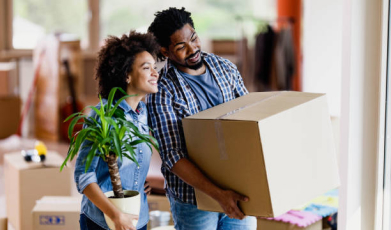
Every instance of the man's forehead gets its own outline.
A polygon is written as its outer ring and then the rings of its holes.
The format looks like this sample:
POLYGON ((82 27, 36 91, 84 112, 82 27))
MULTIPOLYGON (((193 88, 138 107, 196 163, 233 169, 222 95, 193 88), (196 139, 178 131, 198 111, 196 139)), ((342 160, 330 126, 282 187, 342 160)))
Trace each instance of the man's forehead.
POLYGON ((196 32, 189 24, 186 24, 180 29, 176 31, 175 32, 175 33, 171 35, 171 45, 174 45, 174 47, 177 43, 186 42, 191 39, 196 32))

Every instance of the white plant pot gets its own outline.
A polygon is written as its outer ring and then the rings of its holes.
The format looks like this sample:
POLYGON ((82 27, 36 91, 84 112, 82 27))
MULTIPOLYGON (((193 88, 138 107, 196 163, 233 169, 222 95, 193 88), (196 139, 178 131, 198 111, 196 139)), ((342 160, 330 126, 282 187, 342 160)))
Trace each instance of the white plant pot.
MULTIPOLYGON (((109 199, 118 209, 124 213, 136 215, 139 215, 140 207, 140 195, 138 191, 130 190, 124 190, 124 195, 126 196, 130 196, 132 197, 120 198, 109 198, 109 199)), ((110 218, 104 214, 104 217, 107 224, 110 229, 115 229, 115 225, 114 224, 110 218)), ((108 192, 104 193, 106 197, 109 197, 114 196, 113 190, 108 192)), ((138 221, 137 220, 133 220, 133 225, 136 226, 138 221)))

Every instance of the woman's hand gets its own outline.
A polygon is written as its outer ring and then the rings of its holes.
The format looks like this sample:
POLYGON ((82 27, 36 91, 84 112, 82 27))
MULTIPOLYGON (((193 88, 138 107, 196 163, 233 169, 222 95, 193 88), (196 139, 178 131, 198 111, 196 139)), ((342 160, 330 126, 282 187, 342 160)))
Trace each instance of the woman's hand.
POLYGON ((145 181, 144 186, 144 191, 146 195, 150 195, 151 193, 151 188, 149 182, 145 181))
POLYGON ((138 220, 138 215, 127 214, 122 212, 120 212, 120 213, 113 221, 115 225, 115 230, 138 230, 135 228, 137 227, 133 225, 133 220, 138 220))

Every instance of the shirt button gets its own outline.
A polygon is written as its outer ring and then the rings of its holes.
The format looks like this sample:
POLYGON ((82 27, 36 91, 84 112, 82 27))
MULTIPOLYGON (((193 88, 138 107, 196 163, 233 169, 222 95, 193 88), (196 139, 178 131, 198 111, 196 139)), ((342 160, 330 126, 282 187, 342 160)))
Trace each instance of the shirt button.
POLYGON ((142 150, 140 150, 140 153, 142 153, 142 150))
POLYGON ((136 185, 139 183, 136 181, 135 184, 136 185))
POLYGON ((140 169, 140 166, 138 166, 137 169, 140 169))

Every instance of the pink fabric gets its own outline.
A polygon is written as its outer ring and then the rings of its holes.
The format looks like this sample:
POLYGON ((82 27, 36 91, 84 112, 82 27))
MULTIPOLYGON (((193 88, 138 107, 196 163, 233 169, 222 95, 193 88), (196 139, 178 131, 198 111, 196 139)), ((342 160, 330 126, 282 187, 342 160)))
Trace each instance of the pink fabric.
POLYGON ((295 210, 292 210, 284 214, 274 218, 267 218, 268 220, 281 221, 279 222, 289 223, 295 225, 299 227, 306 227, 322 219, 322 217, 312 213, 308 212, 295 210))

